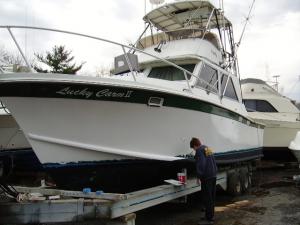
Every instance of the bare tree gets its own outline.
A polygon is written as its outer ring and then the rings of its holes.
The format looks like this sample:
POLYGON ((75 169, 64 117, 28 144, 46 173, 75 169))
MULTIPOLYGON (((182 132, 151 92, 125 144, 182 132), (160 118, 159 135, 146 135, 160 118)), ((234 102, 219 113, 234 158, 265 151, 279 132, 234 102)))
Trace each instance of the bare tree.
POLYGON ((2 46, 0 46, 0 65, 12 65, 16 64, 17 65, 21 65, 23 63, 23 59, 22 58, 19 54, 15 52, 11 52, 7 50, 2 46))
POLYGON ((112 75, 112 72, 110 68, 108 67, 102 66, 98 66, 96 69, 96 75, 97 77, 110 76, 112 75))

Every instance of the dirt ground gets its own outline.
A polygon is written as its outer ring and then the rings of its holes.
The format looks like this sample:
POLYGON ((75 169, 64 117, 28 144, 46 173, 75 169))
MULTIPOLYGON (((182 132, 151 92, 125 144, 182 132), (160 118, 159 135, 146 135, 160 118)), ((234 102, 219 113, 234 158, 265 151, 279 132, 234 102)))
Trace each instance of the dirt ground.
MULTIPOLYGON (((300 225, 300 190, 292 180, 292 175, 300 175, 300 170, 296 168, 289 168, 278 167, 270 169, 261 169, 255 172, 253 178, 253 186, 247 194, 236 197, 231 197, 222 192, 218 192, 216 206, 215 225, 300 225)), ((200 196, 198 194, 190 196, 188 204, 178 204, 170 203, 161 205, 138 212, 136 222, 137 225, 196 225, 204 213, 201 210, 200 196)))

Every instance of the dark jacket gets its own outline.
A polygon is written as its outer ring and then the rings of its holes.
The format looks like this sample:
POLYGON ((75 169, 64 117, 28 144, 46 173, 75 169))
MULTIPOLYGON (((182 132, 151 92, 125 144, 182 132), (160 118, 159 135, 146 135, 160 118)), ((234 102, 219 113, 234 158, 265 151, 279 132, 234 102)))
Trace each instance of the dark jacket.
POLYGON ((201 181, 207 179, 216 177, 217 173, 217 166, 213 154, 212 150, 208 147, 204 145, 201 145, 196 151, 195 157, 196 163, 196 168, 197 176, 201 181))

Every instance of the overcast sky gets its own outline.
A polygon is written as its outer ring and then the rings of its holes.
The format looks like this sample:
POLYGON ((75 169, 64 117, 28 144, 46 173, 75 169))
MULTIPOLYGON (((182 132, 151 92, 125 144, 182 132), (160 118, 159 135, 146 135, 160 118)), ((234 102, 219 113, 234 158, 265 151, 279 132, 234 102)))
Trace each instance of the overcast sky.
MULTIPOLYGON (((300 0, 256 0, 251 18, 238 52, 241 78, 254 77, 266 80, 274 80, 271 76, 280 75, 280 92, 300 102, 300 0)), ((134 42, 144 28, 143 18, 145 7, 145 0, 87 0, 83 1, 77 0, 0 0, 0 25, 18 25, 37 26, 68 30, 101 37, 128 44, 134 42)), ((81 72, 90 73, 101 66, 108 67, 112 64, 114 55, 121 54, 121 49, 110 45, 104 45, 100 43, 72 36, 58 35, 49 32, 23 31, 14 30, 15 34, 27 56, 31 58, 32 52, 42 52, 49 49, 53 46, 62 44, 72 50, 78 62, 87 62, 81 72)), ((253 0, 224 0, 225 12, 226 16, 232 21, 234 28, 235 41, 237 42, 240 36, 246 16, 253 0)), ((15 48, 9 38, 8 32, 1 30, 0 35, 0 46, 15 52, 15 48)), ((219 0, 211 1, 215 6, 219 6, 219 0)), ((147 1, 146 10, 153 8, 147 1)))

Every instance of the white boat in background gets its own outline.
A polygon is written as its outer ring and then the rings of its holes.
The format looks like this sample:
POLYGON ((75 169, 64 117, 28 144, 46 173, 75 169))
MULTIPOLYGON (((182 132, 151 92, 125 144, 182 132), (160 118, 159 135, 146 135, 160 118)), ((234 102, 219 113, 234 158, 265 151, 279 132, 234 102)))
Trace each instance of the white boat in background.
MULTIPOLYGON (((133 165, 143 166, 155 163, 178 161, 190 154, 189 142, 192 137, 198 137, 207 145, 211 146, 215 151, 218 164, 226 164, 256 159, 262 157, 263 126, 249 118, 242 99, 237 67, 231 23, 220 11, 207 1, 191 0, 189 1, 179 1, 164 5, 153 10, 144 17, 149 29, 157 28, 160 32, 155 35, 138 40, 135 47, 123 45, 99 38, 87 36, 121 46, 124 54, 115 58, 115 77, 105 78, 67 75, 30 73, 2 75, 0 79, 0 98, 7 105, 26 134, 37 156, 43 165, 51 171, 58 184, 68 183, 74 186, 83 186, 98 181, 103 184, 103 179, 96 178, 107 172, 112 176, 114 167, 119 167, 115 175, 120 178, 119 172, 128 173, 123 169, 133 165), (74 181, 80 175, 84 176, 79 185, 74 181), (229 46, 229 50, 224 47, 229 46)), ((31 29, 38 29, 62 32, 57 30, 31 27, 31 29)), ((158 175, 160 167, 151 166, 151 170, 157 170, 158 175)), ((67 32, 81 36, 86 35, 67 32)), ((140 181, 135 178, 134 184, 140 181)), ((141 176, 147 178, 148 174, 141 176)), ((135 172, 139 172, 138 166, 135 172)))
POLYGON ((4 105, 0 102, 0 152, 6 150, 11 150, 26 149, 31 148, 31 147, 24 134, 18 125, 13 117, 4 105))
MULTIPOLYGON (((31 148, 31 147, 24 134, 15 120, 9 111, 4 104, 0 101, 0 152, 2 152, 6 150, 15 150, 26 149, 31 148)), ((10 74, 17 70, 17 65, 7 66, 1 65, 0 68, 0 76, 5 73, 9 73, 10 74)))
MULTIPOLYGON (((32 149, 25 135, 14 118, 4 104, 0 100, 0 167, 2 170, 1 176, 7 178, 12 179, 16 177, 14 175, 24 173, 42 171, 42 168, 40 163, 32 149)), ((7 72, 11 74, 13 70, 13 67, 17 68, 16 64, 15 66, 0 66, 0 78, 2 73, 7 72)))
POLYGON ((288 148, 289 144, 300 130, 300 111, 289 98, 283 96, 265 82, 259 79, 248 78, 241 81, 242 85, 242 90, 244 102, 250 117, 256 121, 265 124, 264 143, 264 153, 266 158, 289 159, 293 158, 291 153, 288 148))
POLYGON ((300 131, 298 131, 295 137, 291 142, 289 146, 289 148, 292 152, 296 158, 300 165, 300 131))

